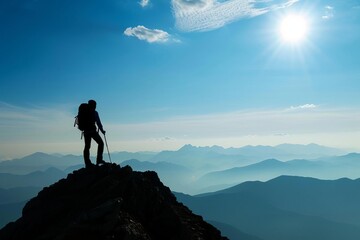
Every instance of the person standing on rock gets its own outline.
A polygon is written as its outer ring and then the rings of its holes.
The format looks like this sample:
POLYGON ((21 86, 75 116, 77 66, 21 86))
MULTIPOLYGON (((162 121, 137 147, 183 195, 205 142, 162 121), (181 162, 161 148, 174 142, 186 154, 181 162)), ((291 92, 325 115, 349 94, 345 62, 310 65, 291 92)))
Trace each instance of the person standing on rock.
POLYGON ((96 163, 96 165, 104 164, 105 162, 103 159, 104 143, 101 137, 98 132, 97 128, 105 135, 106 131, 104 130, 98 113, 96 110, 96 105, 97 105, 95 100, 89 100, 87 104, 85 103, 81 104, 79 108, 79 112, 76 118, 76 122, 79 128, 83 133, 85 145, 83 152, 83 155, 86 169, 91 167, 95 165, 90 161, 90 154, 91 142, 92 138, 98 145, 96 163))

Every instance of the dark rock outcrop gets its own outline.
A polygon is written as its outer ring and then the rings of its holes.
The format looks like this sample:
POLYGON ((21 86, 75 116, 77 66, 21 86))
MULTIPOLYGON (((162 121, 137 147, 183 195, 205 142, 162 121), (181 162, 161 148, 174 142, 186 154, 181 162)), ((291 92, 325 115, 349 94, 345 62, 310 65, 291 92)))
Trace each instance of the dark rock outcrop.
POLYGON ((63 179, 39 192, 38 196, 29 201, 23 209, 22 217, 15 222, 7 224, 0 232, 0 239, 4 240, 15 239, 54 239, 58 240, 71 239, 83 239, 90 240, 94 239, 155 240, 210 240, 227 239, 221 236, 220 232, 211 225, 203 221, 202 217, 195 215, 186 207, 177 201, 170 189, 162 184, 155 172, 136 172, 127 166, 122 168, 115 164, 108 164, 103 166, 86 169, 81 169, 68 175, 66 179, 63 179))

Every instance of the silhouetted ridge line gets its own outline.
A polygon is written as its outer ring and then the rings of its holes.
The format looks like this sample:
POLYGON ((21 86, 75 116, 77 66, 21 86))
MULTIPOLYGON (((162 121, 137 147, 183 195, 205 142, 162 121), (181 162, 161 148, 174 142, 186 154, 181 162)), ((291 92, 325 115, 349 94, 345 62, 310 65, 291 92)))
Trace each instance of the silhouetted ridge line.
POLYGON ((186 207, 177 201, 170 189, 162 184, 156 173, 151 171, 143 172, 135 172, 128 166, 122 168, 115 164, 107 164, 102 166, 86 169, 81 169, 70 174, 65 178, 39 192, 38 196, 30 200, 23 209, 22 217, 15 222, 7 225, 0 232, 0 239, 4 240, 11 239, 55 239, 59 240, 66 239, 100 239, 155 240, 170 239, 179 240, 207 240, 228 239, 221 236, 220 232, 211 225, 203 221, 202 217, 195 215, 186 207))

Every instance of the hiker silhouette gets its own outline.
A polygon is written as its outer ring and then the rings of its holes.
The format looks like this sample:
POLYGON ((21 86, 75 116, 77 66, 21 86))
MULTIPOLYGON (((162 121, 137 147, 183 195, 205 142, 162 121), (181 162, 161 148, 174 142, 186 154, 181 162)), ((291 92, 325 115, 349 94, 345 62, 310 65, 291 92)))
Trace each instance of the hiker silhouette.
POLYGON ((106 131, 104 130, 98 113, 96 110, 96 100, 89 100, 87 106, 87 112, 86 116, 84 120, 83 131, 85 146, 83 151, 83 155, 86 168, 92 167, 94 164, 91 162, 90 157, 91 140, 93 139, 98 145, 96 163, 96 165, 103 164, 106 162, 103 159, 104 143, 101 137, 98 132, 97 127, 105 135, 106 131))

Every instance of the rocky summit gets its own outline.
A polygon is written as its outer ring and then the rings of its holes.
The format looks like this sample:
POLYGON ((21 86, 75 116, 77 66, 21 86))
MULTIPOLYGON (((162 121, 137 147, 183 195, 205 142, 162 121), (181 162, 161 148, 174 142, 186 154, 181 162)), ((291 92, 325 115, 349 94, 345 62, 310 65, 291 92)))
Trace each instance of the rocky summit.
POLYGON ((88 240, 97 239, 105 240, 110 239, 139 240, 213 240, 228 239, 221 236, 220 232, 211 225, 203 221, 202 217, 194 214, 185 206, 178 202, 168 187, 164 186, 155 172, 135 172, 128 166, 122 168, 115 164, 107 164, 102 166, 78 170, 68 175, 66 179, 63 179, 52 185, 43 189, 37 196, 29 201, 23 209, 22 216, 16 222, 10 223, 0 231, 0 239, 7 240, 39 239, 43 240, 50 239, 58 240, 73 239, 84 239, 88 240))

